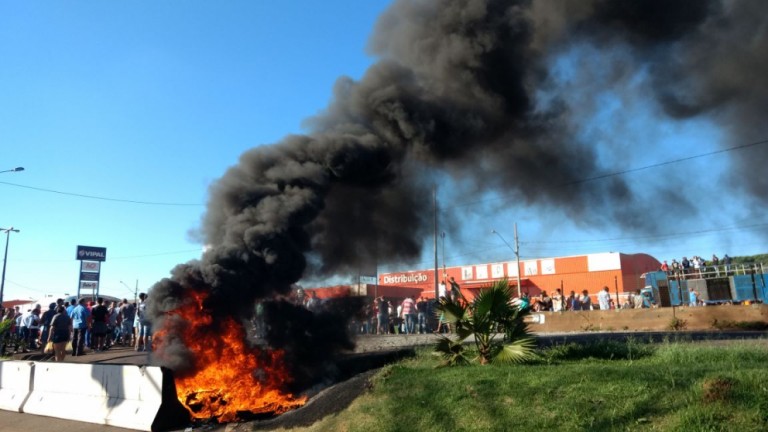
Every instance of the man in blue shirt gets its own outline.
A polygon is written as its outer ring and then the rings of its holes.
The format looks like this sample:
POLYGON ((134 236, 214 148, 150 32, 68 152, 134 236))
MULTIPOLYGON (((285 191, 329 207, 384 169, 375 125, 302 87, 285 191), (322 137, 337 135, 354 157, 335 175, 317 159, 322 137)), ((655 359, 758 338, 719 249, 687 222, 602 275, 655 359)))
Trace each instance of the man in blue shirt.
POLYGON ((692 307, 696 307, 698 304, 698 294, 694 289, 692 286, 689 291, 689 306, 692 307))
POLYGON ((73 308, 70 314, 70 318, 72 319, 73 333, 73 356, 84 355, 86 331, 88 330, 90 323, 90 311, 85 306, 86 302, 84 298, 81 298, 78 305, 73 308))
POLYGON ((70 304, 66 306, 66 312, 68 316, 71 316, 72 310, 76 307, 77 303, 75 299, 71 300, 70 304))

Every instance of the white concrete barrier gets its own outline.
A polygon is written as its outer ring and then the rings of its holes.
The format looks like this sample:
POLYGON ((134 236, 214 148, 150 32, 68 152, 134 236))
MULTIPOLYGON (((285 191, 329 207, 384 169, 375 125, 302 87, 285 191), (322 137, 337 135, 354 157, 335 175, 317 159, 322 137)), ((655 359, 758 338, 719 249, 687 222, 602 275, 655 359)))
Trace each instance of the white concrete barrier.
POLYGON ((58 363, 38 362, 35 367, 32 384, 32 391, 23 407, 23 412, 33 414, 140 430, 150 431, 162 401, 162 391, 163 375, 159 367, 143 366, 58 363))
POLYGON ((10 411, 22 412, 22 408, 31 390, 34 363, 26 361, 0 361, 0 409, 10 411))

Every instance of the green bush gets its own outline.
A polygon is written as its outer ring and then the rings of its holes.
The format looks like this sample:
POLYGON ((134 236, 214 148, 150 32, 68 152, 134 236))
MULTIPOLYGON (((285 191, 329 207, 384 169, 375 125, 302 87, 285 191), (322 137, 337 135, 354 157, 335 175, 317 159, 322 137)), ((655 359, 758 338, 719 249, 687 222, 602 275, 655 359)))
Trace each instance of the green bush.
POLYGON ((669 323, 668 328, 673 331, 681 331, 686 329, 687 327, 687 321, 683 319, 675 317, 671 319, 669 323))
POLYGON ((737 321, 723 320, 721 321, 715 318, 712 322, 712 327, 721 330, 735 330, 758 331, 763 331, 768 330, 768 322, 760 321, 737 321))

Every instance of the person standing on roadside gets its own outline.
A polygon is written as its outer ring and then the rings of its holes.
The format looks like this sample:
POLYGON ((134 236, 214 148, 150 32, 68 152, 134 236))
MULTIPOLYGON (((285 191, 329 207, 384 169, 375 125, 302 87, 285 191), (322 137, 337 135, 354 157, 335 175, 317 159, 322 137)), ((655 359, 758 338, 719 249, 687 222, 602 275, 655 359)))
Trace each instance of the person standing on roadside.
POLYGON ((146 293, 140 293, 139 298, 140 302, 137 306, 135 319, 137 334, 136 351, 151 351, 151 325, 147 317, 147 311, 146 313, 147 306, 146 301, 148 297, 146 293))
POLYGON ((77 305, 78 303, 76 299, 72 299, 68 305, 65 305, 65 307, 67 315, 71 316, 71 314, 73 310, 77 305))
POLYGON ((416 304, 409 294, 402 303, 401 317, 405 319, 405 332, 408 334, 414 334, 415 332, 417 313, 416 304))
POLYGON ((583 290, 581 295, 579 299, 580 310, 587 310, 587 311, 592 309, 592 304, 590 296, 588 291, 587 290, 583 290))
POLYGON ((39 349, 37 344, 39 336, 40 322, 40 305, 36 305, 36 306, 30 313, 26 318, 24 323, 27 329, 28 336, 26 341, 29 349, 39 349))
POLYGON ((690 307, 694 307, 698 306, 699 301, 699 297, 697 292, 695 291, 693 287, 690 287, 689 292, 688 306, 690 307))
POLYGON ((564 297, 562 294, 561 289, 557 288, 555 292, 551 297, 552 301, 552 310, 556 312, 563 311, 565 309, 564 304, 564 297))
POLYGON ((107 307, 103 304, 105 300, 101 297, 97 297, 97 305, 93 307, 91 311, 92 321, 92 348, 97 352, 103 351, 105 349, 106 335, 107 334, 109 313, 107 307))
POLYGON ((135 314, 135 308, 127 299, 123 299, 123 304, 119 311, 121 323, 122 344, 130 347, 134 346, 134 333, 133 333, 135 314))
POLYGON ((569 295, 566 299, 566 309, 572 311, 582 310, 581 309, 579 299, 580 298, 576 295, 575 291, 571 290, 569 295))
POLYGON ((70 317, 72 321, 73 335, 73 356, 80 356, 85 354, 85 345, 86 333, 89 329, 90 317, 90 313, 86 306, 86 300, 82 297, 72 310, 70 317))
POLYGON ((428 333, 430 332, 427 319, 428 315, 428 309, 429 305, 424 297, 420 297, 416 304, 416 308, 418 313, 418 332, 422 334, 428 333))
POLYGON ((610 296, 609 289, 606 285, 598 294, 598 301, 600 310, 610 310, 610 300, 611 302, 610 296))
POLYGON ((386 299, 385 300, 383 296, 376 299, 377 310, 378 316, 378 323, 377 330, 378 334, 385 334, 389 333, 389 320, 390 306, 386 299))
POLYGON ((108 309, 108 323, 106 343, 105 349, 109 349, 112 345, 116 343, 119 333, 118 321, 119 309, 115 302, 113 300, 108 309))
POLYGON ((56 313, 57 303, 50 303, 49 309, 42 314, 40 323, 41 327, 40 342, 43 350, 48 340, 49 334, 50 324, 53 317, 56 313))
POLYGON ((67 315, 66 310, 63 306, 57 306, 55 315, 52 318, 48 337, 52 341, 54 349, 54 360, 57 362, 63 362, 66 355, 66 344, 70 339, 70 335, 73 330, 72 322, 71 318, 67 315))

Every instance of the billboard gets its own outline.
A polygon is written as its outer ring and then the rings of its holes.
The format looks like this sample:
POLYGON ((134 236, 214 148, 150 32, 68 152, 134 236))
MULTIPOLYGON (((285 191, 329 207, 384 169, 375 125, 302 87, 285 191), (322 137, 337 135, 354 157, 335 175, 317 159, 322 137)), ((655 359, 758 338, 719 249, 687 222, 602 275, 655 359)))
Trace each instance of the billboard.
POLYGON ((77 245, 76 260, 104 261, 106 261, 106 247, 97 247, 77 245))
POLYGON ((101 263, 106 261, 106 247, 98 247, 77 245, 76 260, 80 260, 80 275, 78 285, 77 297, 79 298, 82 290, 92 291, 93 296, 98 295, 101 267, 101 263))

